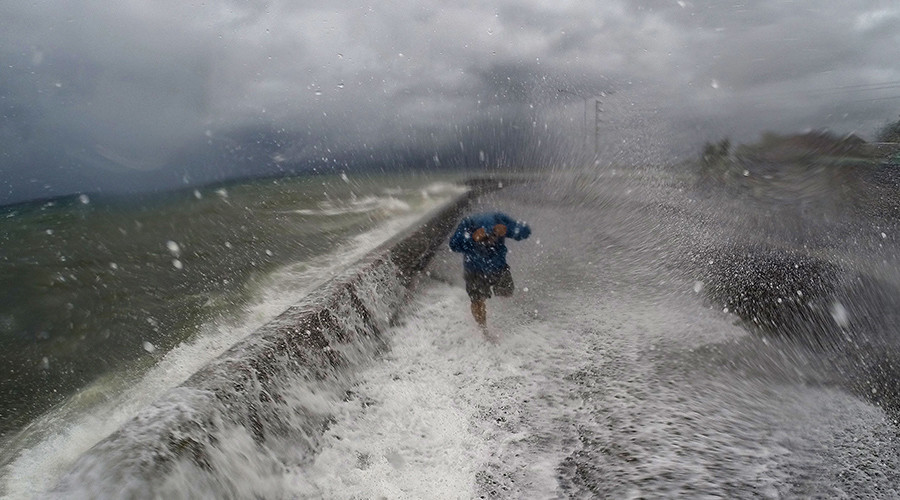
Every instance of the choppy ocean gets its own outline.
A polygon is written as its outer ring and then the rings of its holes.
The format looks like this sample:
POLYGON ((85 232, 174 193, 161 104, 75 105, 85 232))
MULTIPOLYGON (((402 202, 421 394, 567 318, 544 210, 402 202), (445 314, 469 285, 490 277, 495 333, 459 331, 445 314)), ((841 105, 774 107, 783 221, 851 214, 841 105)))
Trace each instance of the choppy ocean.
POLYGON ((29 312, 9 311, 5 333, 24 374, 14 387, 30 413, 11 413, 5 442, 0 494, 18 498, 892 498, 900 496, 898 289, 897 223, 884 199, 867 192, 841 202, 842 185, 809 181, 805 198, 790 190, 722 192, 697 186, 683 173, 648 167, 529 177, 475 197, 469 210, 503 210, 532 225, 532 237, 508 246, 516 294, 488 301, 489 342, 472 321, 458 257, 442 243, 406 302, 390 263, 368 268, 333 303, 334 326, 322 346, 298 342, 296 351, 264 350, 278 343, 256 334, 210 366, 209 361, 385 240, 410 230, 427 210, 462 192, 452 177, 308 178, 260 181, 154 200, 110 201, 75 198, 49 206, 16 207, 9 212, 19 245, 39 254, 46 267, 28 267, 29 251, 5 254, 21 277, 45 276, 19 305, 29 312), (55 393, 49 378, 82 380, 55 393), (382 312, 401 307, 393 322, 382 312))
POLYGON ((451 176, 397 175, 348 176, 344 174, 260 180, 166 194, 125 198, 85 194, 0 208, 0 327, 2 376, 0 380, 0 431, 4 464, 48 436, 80 424, 97 427, 74 437, 81 442, 49 442, 48 446, 71 448, 71 454, 113 429, 139 407, 180 382, 205 363, 360 257, 411 225, 425 213, 465 190, 451 176))

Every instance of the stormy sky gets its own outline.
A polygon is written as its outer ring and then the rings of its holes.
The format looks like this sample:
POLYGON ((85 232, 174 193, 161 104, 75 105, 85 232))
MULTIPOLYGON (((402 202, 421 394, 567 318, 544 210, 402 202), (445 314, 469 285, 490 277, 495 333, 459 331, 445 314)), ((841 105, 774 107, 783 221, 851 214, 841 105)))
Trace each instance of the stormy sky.
POLYGON ((163 189, 231 177, 274 172, 305 161, 339 161, 348 170, 387 152, 431 159, 432 153, 458 144, 461 150, 516 148, 544 136, 544 146, 565 150, 593 143, 594 97, 602 99, 601 149, 607 161, 659 161, 726 134, 739 142, 753 141, 762 130, 791 132, 820 127, 872 139, 881 126, 900 115, 900 6, 895 1, 675 0, 566 0, 338 2, 279 1, 87 0, 38 2, 2 2, 0 10, 0 203, 75 192, 163 189), (585 138, 585 102, 591 138, 585 138), (503 127, 528 131, 506 136, 503 127))

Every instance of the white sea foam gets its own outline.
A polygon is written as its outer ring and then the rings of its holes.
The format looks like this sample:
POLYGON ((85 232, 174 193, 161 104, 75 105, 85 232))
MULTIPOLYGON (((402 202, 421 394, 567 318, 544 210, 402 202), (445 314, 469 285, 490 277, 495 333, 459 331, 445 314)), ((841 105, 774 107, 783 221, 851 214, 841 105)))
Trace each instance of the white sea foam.
POLYGON ((424 199, 433 196, 443 196, 460 194, 467 191, 468 188, 460 184, 448 182, 434 182, 422 187, 413 189, 400 187, 391 187, 382 189, 383 194, 389 196, 397 196, 406 195, 410 193, 419 193, 424 199))
POLYGON ((317 209, 298 209, 294 213, 313 216, 333 216, 364 213, 371 212, 378 212, 385 215, 400 214, 412 211, 412 209, 409 203, 392 196, 366 196, 359 198, 352 198, 349 200, 326 200, 319 203, 317 209))
POLYGON ((466 191, 466 187, 461 185, 447 182, 435 182, 426 186, 421 190, 424 195, 429 196, 451 195, 460 194, 466 191))
MULTIPOLYGON (((392 332, 393 348, 385 359, 361 373, 349 399, 334 403, 337 422, 326 431, 322 448, 312 463, 287 467, 286 477, 276 479, 288 498, 477 498, 482 495, 504 498, 557 498, 593 491, 602 497, 716 495, 724 492, 757 491, 766 496, 778 496, 785 481, 810 468, 836 474, 845 467, 865 467, 866 459, 845 445, 852 442, 882 458, 897 460, 885 438, 892 433, 880 410, 844 392, 798 384, 773 385, 763 380, 747 379, 700 361, 687 350, 669 348, 657 353, 652 346, 657 343, 690 346, 741 339, 746 333, 704 309, 673 303, 613 299, 593 310, 562 300, 549 306, 556 311, 543 320, 526 314, 521 304, 492 301, 489 308, 499 344, 486 341, 468 316, 468 301, 462 289, 434 282, 419 293, 414 312, 392 332), (697 321, 707 326, 697 332, 697 321)), ((801 488, 813 488, 817 485, 801 481, 801 488)), ((852 475, 866 475, 864 470, 854 469, 852 475)))
POLYGON ((260 296, 237 323, 213 323, 205 325, 195 340, 182 344, 164 355, 150 371, 136 380, 122 373, 103 377, 72 396, 63 404, 34 421, 5 445, 4 456, 5 465, 0 492, 11 498, 32 498, 51 487, 82 453, 108 435, 169 389, 181 383, 209 361, 224 353, 227 349, 396 234, 406 230, 419 221, 424 214, 446 202, 449 197, 432 199, 415 213, 401 211, 375 228, 355 236, 332 253, 284 267, 271 275, 260 289, 260 296))
POLYGON ((484 340, 472 335, 472 328, 460 313, 461 301, 441 289, 440 293, 428 293, 418 302, 427 304, 392 333, 397 340, 387 360, 373 366, 361 375, 362 383, 354 389, 353 396, 335 409, 339 421, 326 432, 325 447, 310 466, 295 468, 288 473, 285 486, 291 494, 306 497, 344 498, 365 497, 409 498, 470 498, 474 496, 475 475, 486 454, 483 437, 471 431, 470 425, 478 409, 465 390, 476 390, 497 368, 497 349, 486 348, 484 340), (464 368, 460 366, 461 356, 469 358, 464 368))
POLYGON ((879 407, 833 385, 833 375, 810 361, 816 355, 774 341, 760 342, 691 293, 691 277, 661 279, 655 266, 660 247, 648 244, 652 220, 628 218, 639 204, 599 211, 552 207, 533 201, 535 193, 520 194, 519 203, 505 199, 508 212, 529 219, 546 241, 566 241, 549 252, 529 241, 520 243, 510 261, 521 291, 513 299, 488 301, 488 320, 499 344, 486 343, 470 317, 468 300, 455 273, 460 273, 458 256, 438 253, 431 273, 440 279, 418 288, 415 308, 391 334, 392 349, 385 359, 359 374, 352 396, 336 406, 336 421, 327 431, 313 463, 288 466, 283 496, 338 498, 380 497, 395 498, 735 497, 751 492, 766 497, 897 496, 894 472, 900 464, 894 441, 895 428, 879 407), (595 249, 604 238, 612 242, 600 252, 595 249))
POLYGON ((530 192, 506 203, 511 214, 528 218, 545 243, 528 240, 511 255, 511 264, 522 292, 507 300, 489 301, 489 325, 500 341, 487 343, 470 318, 468 300, 458 280, 459 258, 442 249, 430 271, 437 279, 422 284, 406 318, 390 332, 391 352, 354 375, 358 383, 347 395, 312 390, 311 382, 299 379, 284 391, 291 404, 333 417, 312 458, 283 441, 277 451, 258 446, 242 426, 220 435, 210 457, 211 472, 182 462, 166 477, 163 491, 183 496, 229 495, 244 497, 411 498, 706 497, 736 497, 749 492, 766 497, 897 497, 895 430, 881 409, 841 389, 785 344, 758 341, 690 292, 694 278, 659 274, 660 235, 632 195, 628 205, 605 204, 603 211, 542 203, 530 192), (452 261, 452 272, 439 267, 452 261))

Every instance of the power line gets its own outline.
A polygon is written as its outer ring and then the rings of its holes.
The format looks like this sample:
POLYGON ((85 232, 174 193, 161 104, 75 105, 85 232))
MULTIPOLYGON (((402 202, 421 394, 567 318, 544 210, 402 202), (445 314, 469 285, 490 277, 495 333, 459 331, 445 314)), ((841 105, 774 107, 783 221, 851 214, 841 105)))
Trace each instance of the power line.
MULTIPOLYGON (((793 89, 765 91, 759 91, 749 90, 745 93, 752 96, 760 97, 802 94, 802 95, 819 94, 829 94, 849 92, 866 92, 882 90, 900 89, 900 81, 886 82, 830 87, 807 89, 793 89)), ((706 99, 713 99, 716 97, 706 97, 706 99)))
POLYGON ((894 81, 892 82, 885 82, 864 84, 860 84, 817 89, 812 89, 813 92, 827 92, 847 90, 857 90, 861 91, 878 90, 890 88, 900 88, 900 81, 894 81))
MULTIPOLYGON (((699 102, 707 102, 725 99, 733 100, 740 99, 751 99, 758 100, 770 97, 799 94, 814 97, 820 97, 824 94, 834 94, 853 91, 860 92, 900 89, 900 81, 895 82, 884 82, 876 84, 864 84, 813 89, 796 89, 763 93, 749 91, 743 95, 736 92, 733 96, 713 95, 698 96, 694 102, 685 102, 664 107, 671 108, 689 107, 699 102)), ((861 102, 878 101, 900 99, 900 95, 891 95, 861 99, 849 99, 841 102, 861 102)))
POLYGON ((894 96, 887 96, 875 98, 862 99, 847 101, 848 102, 867 102, 874 101, 889 100, 900 99, 900 95, 896 95, 894 96))

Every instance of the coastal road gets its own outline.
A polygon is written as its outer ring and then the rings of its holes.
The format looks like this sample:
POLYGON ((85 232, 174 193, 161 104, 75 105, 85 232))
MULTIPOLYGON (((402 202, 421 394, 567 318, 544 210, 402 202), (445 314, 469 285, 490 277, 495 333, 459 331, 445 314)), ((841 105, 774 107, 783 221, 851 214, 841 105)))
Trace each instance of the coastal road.
POLYGON ((280 479, 288 495, 340 498, 604 498, 715 497, 742 498, 817 497, 887 498, 900 496, 897 425, 880 407, 846 389, 815 350, 750 333, 736 323, 738 318, 704 297, 704 275, 696 256, 721 245, 765 239, 767 234, 735 234, 734 214, 719 215, 715 207, 702 209, 678 184, 636 182, 633 178, 612 175, 585 186, 574 181, 513 184, 480 199, 472 211, 501 210, 532 225, 532 238, 510 244, 509 259, 517 286, 515 297, 488 301, 488 323, 499 342, 487 342, 473 323, 462 281, 460 256, 442 248, 407 310, 390 335, 391 350, 359 375, 359 382, 341 404, 314 460, 285 470, 280 479))

